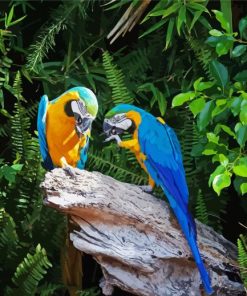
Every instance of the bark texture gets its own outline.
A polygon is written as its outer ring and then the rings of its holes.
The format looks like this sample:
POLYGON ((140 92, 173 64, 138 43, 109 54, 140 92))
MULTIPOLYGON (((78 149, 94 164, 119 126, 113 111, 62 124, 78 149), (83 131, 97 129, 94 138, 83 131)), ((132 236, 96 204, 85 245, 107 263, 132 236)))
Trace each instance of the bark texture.
MULTIPOLYGON (((200 276, 191 254, 190 250, 177 222, 166 202, 142 191, 138 186, 121 182, 97 172, 90 172, 74 169, 75 177, 71 177, 62 169, 55 169, 51 172, 48 172, 42 185, 45 193, 45 204, 69 215, 79 227, 79 231, 75 230, 70 234, 70 238, 76 248, 92 256, 101 266, 104 277, 100 283, 104 295, 112 295, 114 286, 137 295, 146 296, 192 296, 203 295, 200 276)), ((224 295, 235 296, 245 295, 244 288, 239 276, 239 270, 237 266, 237 251, 235 246, 210 228, 197 221, 198 245, 203 259, 211 277, 212 285, 215 291, 215 295, 224 295)))

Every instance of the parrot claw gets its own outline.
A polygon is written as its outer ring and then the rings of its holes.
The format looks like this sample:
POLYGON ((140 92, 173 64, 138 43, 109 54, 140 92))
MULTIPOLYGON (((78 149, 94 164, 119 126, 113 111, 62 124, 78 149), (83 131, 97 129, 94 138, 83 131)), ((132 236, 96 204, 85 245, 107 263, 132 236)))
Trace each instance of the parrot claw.
POLYGON ((138 187, 144 192, 148 193, 152 193, 153 189, 151 185, 143 185, 138 187))
POLYGON ((74 171, 73 172, 73 167, 69 166, 65 166, 67 167, 64 167, 65 172, 74 179, 76 179, 76 175, 74 171))

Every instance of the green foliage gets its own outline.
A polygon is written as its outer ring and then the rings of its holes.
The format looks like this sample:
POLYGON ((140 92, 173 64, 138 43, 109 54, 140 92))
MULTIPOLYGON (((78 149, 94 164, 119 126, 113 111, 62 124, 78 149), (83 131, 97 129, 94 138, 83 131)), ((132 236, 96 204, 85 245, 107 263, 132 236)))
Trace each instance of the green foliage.
POLYGON ((237 239, 238 253, 238 260, 240 267, 241 276, 243 280, 245 287, 247 287, 247 240, 246 236, 242 235, 241 234, 238 240, 237 239))
POLYGON ((100 291, 97 287, 93 287, 93 288, 82 290, 84 291, 78 291, 77 294, 79 296, 96 296, 100 295, 100 291))
POLYGON ((21 263, 18 266, 14 275, 12 279, 13 282, 16 287, 14 288, 7 288, 6 293, 7 296, 14 295, 35 295, 38 285, 41 280, 47 272, 47 270, 52 266, 48 259, 45 249, 38 245, 37 246, 34 255, 28 253, 21 263))
POLYGON ((207 209, 206 203, 202 194, 201 190, 199 189, 198 191, 196 205, 196 210, 195 214, 197 219, 201 221, 203 223, 207 225, 208 225, 209 221, 209 217, 207 209))
MULTIPOLYGON (((100 5, 98 1, 62 1, 52 4, 53 10, 42 1, 33 2, 13 0, 14 6, 1 21, 0 38, 0 137, 5 143, 0 162, 0 223, 1 227, 0 242, 0 294, 30 295, 31 288, 38 295, 63 295, 65 290, 61 282, 59 256, 59 251, 65 240, 65 219, 53 210, 44 207, 39 186, 44 176, 35 129, 37 108, 40 95, 46 93, 51 100, 70 87, 81 85, 91 88, 96 94, 99 101, 99 113, 93 127, 87 165, 87 169, 100 171, 122 181, 138 184, 146 184, 147 175, 140 167, 132 153, 118 149, 115 144, 105 145, 101 136, 103 115, 117 103, 132 103, 143 108, 156 116, 165 116, 165 121, 176 130, 180 142, 190 194, 190 207, 194 216, 204 223, 223 233, 229 232, 223 219, 229 223, 231 216, 227 212, 230 199, 234 199, 232 186, 240 196, 247 192, 246 166, 247 114, 246 64, 247 60, 247 17, 242 18, 239 23, 239 33, 232 32, 231 1, 221 1, 222 12, 212 8, 218 8, 214 1, 191 0, 187 1, 157 1, 148 7, 145 16, 137 30, 111 46, 106 37, 129 3, 139 8, 139 1, 116 1, 100 5), (32 10, 38 9, 45 4, 48 12, 34 22, 34 27, 41 28, 35 33, 33 27, 32 10)), ((239 242, 240 264, 242 268, 242 277, 246 282, 245 265, 246 245, 242 236, 239 242)), ((99 291, 95 288, 78 291, 78 295, 98 295, 99 291)), ((241 198, 241 209, 246 214, 245 197, 241 198)))
MULTIPOLYGON (((246 153, 244 149, 246 139, 246 112, 247 96, 244 85, 239 81, 242 81, 241 75, 246 75, 242 72, 238 73, 234 78, 238 83, 229 80, 229 71, 226 66, 221 63, 216 59, 212 59, 210 63, 210 71, 213 78, 214 76, 214 83, 210 82, 204 82, 202 77, 198 78, 194 83, 194 90, 186 93, 179 94, 172 100, 173 107, 180 106, 186 102, 189 106, 194 116, 197 117, 197 124, 200 131, 207 138, 207 142, 201 153, 212 157, 212 163, 219 162, 219 164, 210 176, 209 183, 219 196, 222 189, 230 186, 231 182, 231 178, 235 175, 236 180, 243 177, 235 188, 239 193, 244 194, 246 185, 240 186, 247 182, 245 169, 246 165, 246 153), (232 142, 230 147, 228 142, 232 142), (227 121, 230 121, 227 126, 227 121)), ((236 33, 230 33, 230 28, 229 24, 225 19, 222 13, 218 11, 214 11, 217 19, 227 34, 236 35, 236 33)), ((217 45, 222 43, 222 39, 218 39, 224 34, 212 29, 209 33, 217 36, 215 41, 216 51, 219 57, 223 54, 217 50, 217 45)), ((235 42, 241 42, 233 38, 231 48, 235 42)), ((226 54, 231 47, 227 48, 226 54)))
POLYGON ((130 94, 124 82, 124 76, 121 70, 113 63, 113 59, 109 53, 109 52, 105 51, 103 54, 103 63, 106 73, 107 80, 112 90, 112 99, 114 103, 115 104, 124 103, 129 104, 133 103, 133 99, 130 94))

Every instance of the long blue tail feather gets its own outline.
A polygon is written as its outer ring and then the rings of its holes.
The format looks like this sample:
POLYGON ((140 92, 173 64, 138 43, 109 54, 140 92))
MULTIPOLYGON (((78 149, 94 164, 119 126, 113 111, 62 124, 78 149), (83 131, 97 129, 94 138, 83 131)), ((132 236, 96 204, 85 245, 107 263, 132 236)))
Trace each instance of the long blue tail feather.
MULTIPOLYGON (((189 212, 185 214, 178 205, 174 207, 172 207, 175 215, 176 216, 185 236, 187 240, 194 258, 196 264, 200 273, 202 282, 205 289, 205 290, 209 296, 210 295, 214 292, 211 286, 211 281, 207 271, 205 267, 200 254, 199 251, 196 240, 196 231, 194 219, 192 217, 189 212)), ((169 201, 173 201, 173 198, 164 188, 162 188, 166 195, 169 201)), ((170 203, 174 205, 174 203, 172 202, 170 203)))

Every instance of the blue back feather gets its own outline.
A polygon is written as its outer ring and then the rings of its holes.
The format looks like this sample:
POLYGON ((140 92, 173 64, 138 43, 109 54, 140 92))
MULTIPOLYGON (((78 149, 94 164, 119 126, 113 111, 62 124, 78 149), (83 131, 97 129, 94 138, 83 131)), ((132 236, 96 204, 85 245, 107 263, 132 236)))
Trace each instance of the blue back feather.
POLYGON ((147 157, 144 162, 148 172, 156 183, 157 185, 161 186, 168 199, 182 229, 190 247, 199 271, 206 291, 208 294, 212 294, 213 290, 212 290, 209 276, 201 258, 197 245, 196 238, 196 226, 193 218, 189 212, 188 207, 188 200, 189 194, 184 170, 180 145, 176 135, 172 128, 165 124, 163 124, 153 116, 143 110, 140 112, 142 120, 140 125, 138 128, 138 137, 141 148, 141 152, 147 157))
POLYGON ((37 123, 38 135, 39 142, 41 154, 42 158, 43 158, 44 166, 46 169, 51 170, 54 168, 48 149, 46 137, 46 118, 48 103, 49 103, 47 95, 43 95, 39 104, 38 111, 37 123))

